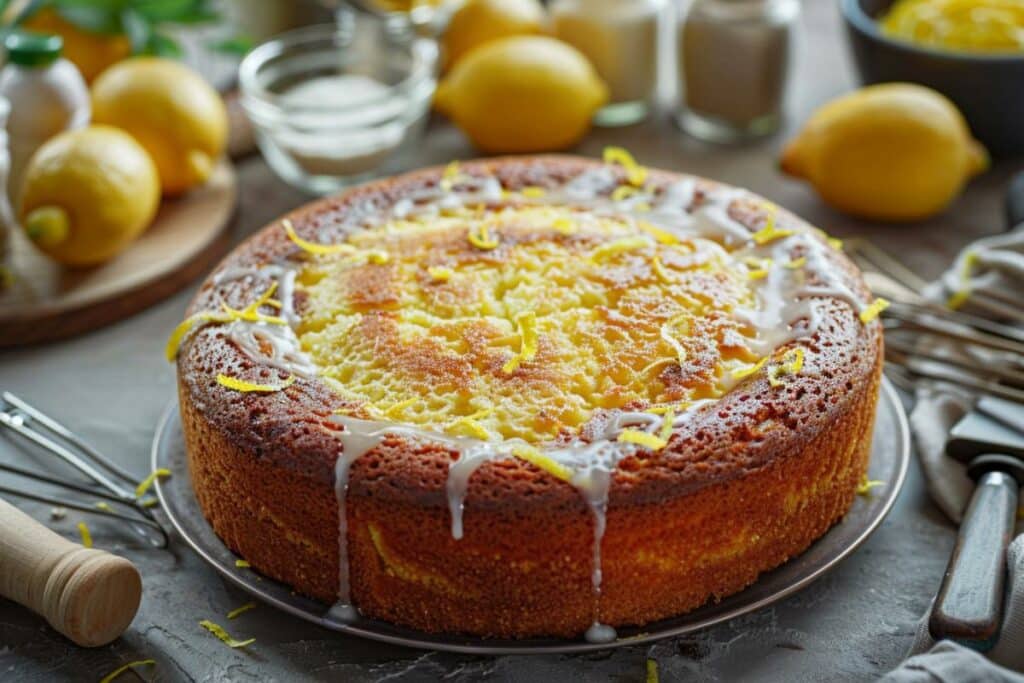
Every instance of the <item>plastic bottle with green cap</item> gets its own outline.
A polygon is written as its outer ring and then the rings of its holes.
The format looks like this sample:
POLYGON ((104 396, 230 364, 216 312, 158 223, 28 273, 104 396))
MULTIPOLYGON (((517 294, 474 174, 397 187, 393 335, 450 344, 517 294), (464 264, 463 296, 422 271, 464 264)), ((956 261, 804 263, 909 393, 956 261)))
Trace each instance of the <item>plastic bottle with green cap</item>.
POLYGON ((63 42, 59 36, 20 32, 7 34, 3 42, 7 63, 0 72, 0 95, 8 100, 12 106, 7 122, 11 162, 7 190, 12 206, 17 206, 21 180, 33 153, 51 137, 66 130, 87 126, 90 116, 89 92, 84 80, 74 65, 61 57, 63 42))

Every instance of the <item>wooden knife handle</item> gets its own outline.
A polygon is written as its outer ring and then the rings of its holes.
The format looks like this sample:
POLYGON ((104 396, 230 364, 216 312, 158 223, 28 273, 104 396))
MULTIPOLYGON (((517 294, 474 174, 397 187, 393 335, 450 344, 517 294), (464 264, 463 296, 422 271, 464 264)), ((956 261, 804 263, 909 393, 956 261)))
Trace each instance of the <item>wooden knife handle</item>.
POLYGON ((93 647, 105 645, 119 637, 131 623, 140 604, 142 586, 139 572, 130 561, 101 550, 84 548, 61 537, 0 498, 0 596, 13 600, 40 614, 58 631, 80 646, 93 647))
POLYGON ((948 638, 980 651, 990 649, 997 641, 1002 614, 1006 571, 1006 550, 1012 535, 1016 514, 1019 484, 1012 476, 1000 471, 990 471, 980 477, 960 529, 956 543, 929 619, 929 631, 936 640, 948 638))

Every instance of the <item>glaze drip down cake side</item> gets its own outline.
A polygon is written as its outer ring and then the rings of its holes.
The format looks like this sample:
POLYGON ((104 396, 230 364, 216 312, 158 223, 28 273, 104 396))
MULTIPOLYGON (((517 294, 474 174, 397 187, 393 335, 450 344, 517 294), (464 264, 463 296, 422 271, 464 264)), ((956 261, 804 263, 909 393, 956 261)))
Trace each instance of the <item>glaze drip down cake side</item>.
POLYGON ((614 637, 614 629, 677 615, 747 587, 761 573, 798 554, 845 514, 866 471, 882 363, 881 301, 873 301, 856 268, 824 234, 751 193, 693 177, 641 168, 620 150, 610 150, 604 163, 572 157, 521 157, 454 164, 372 183, 302 208, 270 226, 235 250, 206 281, 168 346, 178 361, 179 391, 191 476, 199 504, 219 537, 257 570, 331 606, 335 618, 371 617, 427 631, 495 637, 614 637))

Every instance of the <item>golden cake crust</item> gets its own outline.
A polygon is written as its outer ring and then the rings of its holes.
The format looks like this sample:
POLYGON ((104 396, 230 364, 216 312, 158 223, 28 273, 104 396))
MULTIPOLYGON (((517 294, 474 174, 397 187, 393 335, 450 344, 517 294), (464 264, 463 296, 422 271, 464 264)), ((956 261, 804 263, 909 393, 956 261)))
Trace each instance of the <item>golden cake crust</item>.
MULTIPOLYGON (((764 374, 748 378, 712 405, 700 408, 661 452, 642 451, 618 464, 610 488, 607 532, 602 544, 604 578, 596 616, 611 625, 640 624, 680 613, 748 586, 758 575, 802 551, 847 511, 866 468, 882 361, 880 325, 863 325, 847 303, 822 297, 822 320, 812 340, 800 343, 816 372, 795 374, 781 387, 772 387, 764 374)), ((440 444, 415 443, 399 436, 391 436, 352 464, 347 500, 352 599, 364 614, 431 631, 463 632, 489 636, 579 635, 596 618, 591 578, 594 516, 575 487, 518 458, 486 463, 473 474, 465 501, 465 537, 453 539, 445 486, 449 467, 458 454, 440 444)), ((216 383, 218 372, 255 382, 279 382, 282 373, 253 360, 234 346, 215 325, 189 336, 178 355, 180 404, 193 483, 200 506, 223 541, 261 572, 327 603, 338 593, 338 508, 334 490, 335 465, 341 447, 331 413, 346 402, 320 381, 300 379, 286 390, 270 394, 238 394, 216 383)), ((444 170, 434 168, 371 184, 303 207, 288 216, 301 237, 341 242, 349 229, 340 218, 393 203, 414 189, 437 184, 444 170)), ((528 157, 464 163, 463 172, 494 174, 506 188, 551 187, 598 163, 573 157, 528 157)), ((301 256, 276 221, 231 253, 213 274, 301 256)), ((245 279, 217 283, 211 275, 193 301, 189 313, 220 308, 221 301, 241 309, 261 293, 245 279)), ((753 233, 765 222, 765 204, 750 194, 731 203, 728 213, 753 233)), ((854 265, 842 254, 828 250, 829 264, 845 286, 866 300, 870 296, 854 265)), ((811 229, 794 215, 779 211, 777 225, 798 230, 811 229)), ((652 170, 649 182, 664 185, 680 178, 675 174, 652 170)), ((698 178, 698 195, 721 186, 698 178)))

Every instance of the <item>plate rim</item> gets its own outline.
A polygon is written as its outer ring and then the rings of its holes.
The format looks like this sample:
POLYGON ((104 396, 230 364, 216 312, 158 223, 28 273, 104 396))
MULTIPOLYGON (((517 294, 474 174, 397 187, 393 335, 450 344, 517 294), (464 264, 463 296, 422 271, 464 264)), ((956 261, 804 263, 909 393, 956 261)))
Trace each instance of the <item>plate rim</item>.
MULTIPOLYGON (((268 593, 252 583, 233 566, 224 565, 198 540, 192 536, 168 505, 169 493, 159 477, 155 481, 155 488, 164 515, 184 542, 204 561, 235 586, 255 597, 297 617, 342 634, 410 648, 478 655, 541 654, 585 653, 653 642, 698 631, 758 610, 775 603, 805 588, 829 572, 850 556, 880 527, 891 511, 904 485, 909 468, 911 449, 909 423, 901 401, 892 383, 884 375, 880 384, 878 411, 886 407, 894 419, 899 452, 894 455, 895 477, 873 515, 851 542, 826 561, 797 580, 763 597, 693 622, 657 628, 658 621, 648 625, 652 630, 606 643, 559 639, 495 640, 465 636, 435 635, 368 619, 349 624, 327 619, 327 607, 317 613, 268 593), (409 637, 374 628, 375 623, 390 629, 409 630, 409 637)), ((153 472, 161 467, 162 444, 171 421, 178 412, 178 400, 173 398, 161 415, 154 434, 150 458, 153 472)), ((261 575, 261 583, 290 590, 286 585, 261 575)), ((780 566, 798 559, 811 549, 809 548, 780 566)), ((682 614, 662 621, 686 617, 682 614)))

